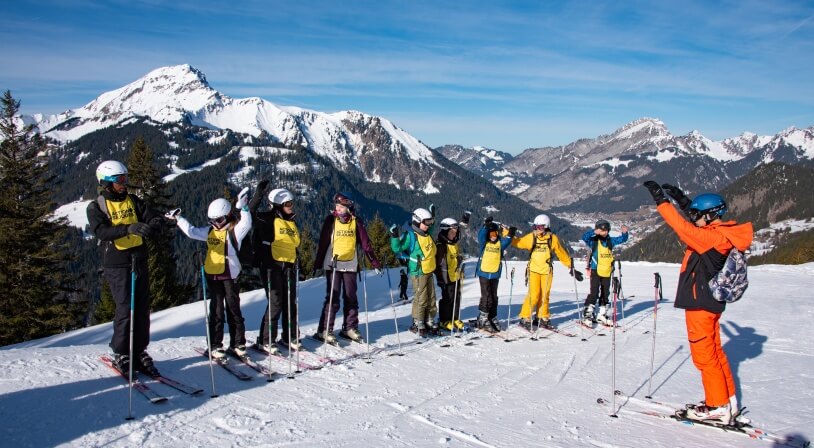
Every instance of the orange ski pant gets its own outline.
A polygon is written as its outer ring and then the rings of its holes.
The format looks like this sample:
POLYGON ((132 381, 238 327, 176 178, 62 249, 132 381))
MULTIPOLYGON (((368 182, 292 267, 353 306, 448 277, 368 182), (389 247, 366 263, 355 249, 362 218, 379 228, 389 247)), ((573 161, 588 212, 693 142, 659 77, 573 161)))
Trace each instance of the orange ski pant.
POLYGON ((537 317, 544 319, 549 319, 550 315, 549 310, 549 301, 552 277, 553 272, 546 274, 541 274, 534 272, 529 272, 529 288, 528 293, 522 305, 519 318, 530 319, 533 312, 537 309, 537 317))
POLYGON ((719 320, 722 314, 701 310, 686 310, 685 315, 688 338, 693 363, 701 373, 705 396, 705 401, 708 406, 717 407, 729 403, 729 397, 734 396, 736 391, 734 379, 731 373, 728 361, 721 344, 719 320))

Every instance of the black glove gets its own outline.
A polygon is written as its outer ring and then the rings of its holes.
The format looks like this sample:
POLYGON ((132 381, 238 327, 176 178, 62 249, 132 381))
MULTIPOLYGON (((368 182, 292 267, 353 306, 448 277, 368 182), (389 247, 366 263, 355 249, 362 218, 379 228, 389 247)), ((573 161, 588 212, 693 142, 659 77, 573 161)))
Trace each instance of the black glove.
POLYGON ((488 224, 494 221, 492 216, 487 216, 484 220, 484 224, 488 224))
POLYGON ((687 197, 681 189, 677 187, 666 183, 662 185, 663 191, 676 201, 681 210, 687 210, 690 204, 691 204, 691 200, 687 197))
POLYGON ((127 229, 129 234, 137 235, 143 237, 149 237, 153 232, 152 228, 148 224, 140 222, 139 222, 128 225, 127 229))
POLYGON ((461 221, 461 224, 465 226, 469 224, 469 221, 471 216, 471 212, 469 211, 465 211, 463 214, 461 221))
POLYGON ((574 277, 577 281, 581 282, 584 278, 583 273, 574 269, 573 264, 570 270, 570 275, 574 277))
POLYGON ((434 218, 436 215, 436 207, 434 204, 430 204, 429 207, 429 211, 432 217, 434 218))
POLYGON ((270 184, 271 183, 267 180, 263 180, 258 183, 257 188, 257 192, 263 195, 265 195, 265 194, 269 188, 270 184))
POLYGON ((392 237, 395 238, 399 238, 399 230, 397 225, 395 224, 389 228, 389 232, 392 237))
POLYGON ((660 185, 654 181, 650 180, 651 181, 645 181, 643 185, 647 188, 653 199, 657 205, 668 201, 664 195, 664 193, 660 185))
POLYGON ((514 226, 510 226, 508 232, 508 237, 513 238, 515 237, 517 230, 518 229, 514 226))

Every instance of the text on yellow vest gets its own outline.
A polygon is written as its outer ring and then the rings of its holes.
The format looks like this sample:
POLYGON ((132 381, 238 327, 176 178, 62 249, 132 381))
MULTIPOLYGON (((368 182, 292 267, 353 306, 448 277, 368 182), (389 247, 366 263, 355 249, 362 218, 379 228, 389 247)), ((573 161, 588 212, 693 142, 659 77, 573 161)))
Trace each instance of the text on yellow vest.
POLYGON ((436 248, 435 244, 429 235, 420 235, 416 232, 417 243, 421 249, 423 255, 421 260, 421 269, 424 274, 428 274, 434 272, 436 267, 436 259, 435 261, 436 248))
POLYGON ((501 260, 501 244, 500 240, 493 242, 487 242, 484 247, 483 253, 481 259, 481 264, 480 271, 488 273, 493 273, 499 271, 501 260))
POLYGON ((207 252, 204 266, 206 274, 224 274, 226 265, 226 247, 227 229, 217 230, 212 228, 209 233, 207 239, 207 252))
POLYGON ((295 222, 277 218, 274 221, 274 239, 271 245, 271 254, 273 259, 277 261, 292 263, 296 262, 296 250, 300 243, 300 236, 295 222))
MULTIPOLYGON (((118 202, 106 200, 107 210, 113 225, 127 225, 139 222, 136 214, 135 205, 131 197, 128 195, 125 200, 118 202)), ((124 250, 139 246, 143 244, 143 238, 136 235, 128 234, 127 236, 114 240, 114 246, 119 250, 124 250)))
POLYGON ((337 218, 334 223, 333 244, 333 256, 339 261, 350 261, 354 258, 354 254, 356 247, 356 220, 352 219, 346 223, 343 223, 337 218))
POLYGON ((448 275, 450 282, 455 282, 459 279, 458 264, 458 249, 459 249, 457 244, 448 244, 447 247, 446 258, 448 273, 448 275))
POLYGON ((601 277, 610 277, 612 272, 613 262, 614 259, 612 251, 609 247, 605 246, 598 241, 597 242, 597 274, 601 277))

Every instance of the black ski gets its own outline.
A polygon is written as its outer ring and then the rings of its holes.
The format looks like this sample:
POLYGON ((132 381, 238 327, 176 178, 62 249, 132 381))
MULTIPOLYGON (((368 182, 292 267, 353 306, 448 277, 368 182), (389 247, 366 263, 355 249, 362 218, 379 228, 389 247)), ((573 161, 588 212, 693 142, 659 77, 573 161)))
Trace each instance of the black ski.
MULTIPOLYGON (((159 403, 167 401, 168 399, 154 391, 138 379, 135 371, 134 370, 133 381, 133 389, 140 393, 152 403, 159 403)), ((115 367, 111 358, 104 355, 100 357, 101 362, 114 371, 117 375, 125 380, 125 382, 129 384, 129 374, 122 372, 115 367)))
MULTIPOLYGON (((251 380, 252 377, 241 371, 231 364, 226 359, 218 360, 212 357, 212 361, 216 364, 220 366, 240 380, 244 381, 251 380)), ((199 348, 195 348, 195 351, 209 360, 209 356, 206 350, 199 348)))
POLYGON ((199 393, 203 392, 203 389, 194 387, 180 382, 174 379, 167 377, 163 375, 160 375, 151 377, 155 380, 159 382, 182 392, 191 395, 195 395, 199 393))

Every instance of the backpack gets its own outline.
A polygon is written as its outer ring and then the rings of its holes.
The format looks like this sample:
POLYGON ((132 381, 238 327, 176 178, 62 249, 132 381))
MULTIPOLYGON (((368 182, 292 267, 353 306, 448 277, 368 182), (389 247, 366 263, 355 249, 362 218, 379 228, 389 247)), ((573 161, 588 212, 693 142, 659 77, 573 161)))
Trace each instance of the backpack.
POLYGON ((739 301, 748 287, 747 268, 747 259, 744 253, 733 247, 729 253, 722 268, 708 283, 713 297, 716 300, 723 303, 730 303, 739 301))
MULTIPOLYGON (((255 266, 256 262, 255 254, 253 244, 251 244, 252 232, 251 230, 244 238, 238 251, 237 255, 241 265, 246 265, 255 266)), ((233 247, 237 248, 238 245, 234 229, 229 229, 227 233, 233 247)))
POLYGON ((396 258, 400 265, 406 267, 409 265, 409 261, 417 243, 417 239, 415 235, 410 235, 408 234, 414 231, 408 229, 404 234, 409 238, 411 238, 411 243, 409 249, 403 251, 395 254, 396 258))

